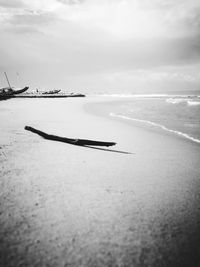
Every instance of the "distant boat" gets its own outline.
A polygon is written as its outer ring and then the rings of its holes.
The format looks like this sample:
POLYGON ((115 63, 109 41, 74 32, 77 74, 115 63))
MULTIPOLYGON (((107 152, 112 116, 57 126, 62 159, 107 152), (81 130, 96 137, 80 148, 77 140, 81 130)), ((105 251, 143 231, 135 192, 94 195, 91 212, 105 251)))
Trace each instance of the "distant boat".
POLYGON ((28 90, 29 87, 25 87, 21 89, 16 90, 12 87, 13 88, 7 87, 3 88, 1 88, 0 91, 0 95, 5 95, 10 96, 22 93, 28 90))
POLYGON ((9 87, 0 88, 0 98, 1 100, 10 98, 11 97, 15 95, 20 94, 28 90, 29 87, 26 86, 26 87, 18 89, 15 89, 12 87, 11 86, 7 76, 6 71, 5 74, 9 87))
POLYGON ((10 96, 2 95, 0 93, 0 101, 3 100, 5 100, 11 98, 10 96))
POLYGON ((22 93, 28 90, 29 87, 25 87, 21 89, 17 90, 12 89, 14 88, 7 87, 5 88, 1 88, 0 91, 0 100, 4 100, 14 97, 16 97, 14 96, 22 93))
POLYGON ((56 94, 60 92, 62 90, 52 90, 50 91, 44 92, 41 94, 56 94))

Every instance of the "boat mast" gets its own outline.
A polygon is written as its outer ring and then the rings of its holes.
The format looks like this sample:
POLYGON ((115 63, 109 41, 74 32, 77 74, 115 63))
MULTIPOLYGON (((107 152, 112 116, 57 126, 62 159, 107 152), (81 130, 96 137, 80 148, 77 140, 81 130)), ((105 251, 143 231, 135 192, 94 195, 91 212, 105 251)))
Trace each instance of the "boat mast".
POLYGON ((5 71, 4 73, 9 86, 10 89, 11 87, 11 86, 6 73, 5 71))

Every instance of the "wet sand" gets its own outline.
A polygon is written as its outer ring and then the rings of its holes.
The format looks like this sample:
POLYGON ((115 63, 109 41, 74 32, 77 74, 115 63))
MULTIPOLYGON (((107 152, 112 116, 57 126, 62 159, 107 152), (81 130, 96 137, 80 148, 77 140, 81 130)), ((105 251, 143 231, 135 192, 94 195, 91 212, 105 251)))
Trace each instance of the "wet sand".
POLYGON ((200 234, 200 169, 199 165, 200 153, 200 146, 191 142, 171 135, 140 128, 132 123, 125 123, 119 120, 106 117, 99 107, 89 104, 100 99, 86 98, 82 99, 13 99, 0 102, 0 188, 0 266, 140 266, 179 267, 186 266, 191 267, 200 265, 200 234), (117 142, 117 146, 105 150, 82 147, 46 140, 37 135, 24 130, 25 124, 49 133, 72 138, 81 138, 117 142), (119 152, 132 152, 130 154, 119 152))

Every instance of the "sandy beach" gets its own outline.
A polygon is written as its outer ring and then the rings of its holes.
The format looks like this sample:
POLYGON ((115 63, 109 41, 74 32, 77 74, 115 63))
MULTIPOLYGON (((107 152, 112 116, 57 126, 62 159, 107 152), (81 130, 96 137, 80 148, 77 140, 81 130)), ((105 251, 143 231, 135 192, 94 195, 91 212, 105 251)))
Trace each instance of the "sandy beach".
POLYGON ((188 267, 199 266, 200 262, 200 169, 199 165, 200 155, 200 145, 189 141, 177 136, 159 131, 155 131, 140 127, 132 122, 124 122, 120 119, 108 117, 104 111, 104 102, 108 103, 108 98, 89 97, 82 99, 12 99, 0 102, 0 190, 0 266, 4 267, 31 266, 88 266, 109 266, 188 267), (79 138, 117 142, 116 146, 103 149, 84 147, 46 140, 35 134, 24 130, 25 125, 31 126, 51 134, 73 138, 79 138))

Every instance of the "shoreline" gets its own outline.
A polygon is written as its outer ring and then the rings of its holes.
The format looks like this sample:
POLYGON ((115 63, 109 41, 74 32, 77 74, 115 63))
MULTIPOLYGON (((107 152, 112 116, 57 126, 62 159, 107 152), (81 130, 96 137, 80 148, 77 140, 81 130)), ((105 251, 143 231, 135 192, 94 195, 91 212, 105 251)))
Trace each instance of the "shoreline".
POLYGON ((90 103, 86 104, 85 108, 86 112, 91 113, 93 113, 100 117, 102 116, 106 118, 112 119, 116 121, 121 122, 127 125, 132 125, 130 126, 140 128, 147 131, 152 132, 171 137, 177 138, 186 142, 192 143, 197 145, 197 147, 200 143, 200 140, 197 138, 192 136, 187 133, 176 130, 171 129, 163 124, 161 124, 151 121, 143 119, 139 119, 119 114, 115 114, 117 113, 111 111, 111 107, 109 111, 109 109, 107 103, 110 103, 111 106, 116 103, 121 104, 125 103, 130 101, 130 99, 124 98, 123 100, 117 97, 114 100, 107 97, 104 100, 98 101, 95 103, 90 103))
POLYGON ((136 266, 183 267, 196 266, 199 261, 198 248, 200 243, 199 232, 200 204, 199 161, 200 150, 198 146, 170 136, 148 131, 106 116, 104 111, 97 115, 98 108, 96 102, 99 98, 87 98, 83 99, 54 99, 33 101, 26 99, 16 99, 0 104, 0 116, 3 140, 0 146, 1 174, 0 187, 1 185, 0 236, 2 242, 0 254, 0 266, 15 267, 21 264, 25 266, 102 266, 136 266), (25 125, 30 125, 51 134, 73 138, 80 138, 118 142, 112 150, 83 147, 46 140, 41 137, 23 130, 25 125), (95 105, 97 111, 88 112, 88 105, 95 105), (130 152, 133 154, 124 154, 118 152, 130 152))

